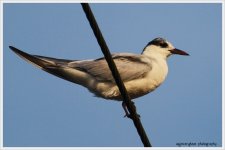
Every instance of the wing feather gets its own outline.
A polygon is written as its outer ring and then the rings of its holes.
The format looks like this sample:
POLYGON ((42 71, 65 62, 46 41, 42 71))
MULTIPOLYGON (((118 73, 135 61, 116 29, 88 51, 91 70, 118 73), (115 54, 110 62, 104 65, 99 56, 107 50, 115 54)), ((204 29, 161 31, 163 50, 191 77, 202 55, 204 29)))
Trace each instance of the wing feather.
MULTIPOLYGON (((121 77, 124 82, 140 78, 146 75, 149 70, 151 70, 152 67, 145 57, 141 55, 129 54, 114 54, 116 55, 112 55, 114 61, 116 65, 121 77)), ((113 77, 106 61, 103 57, 99 59, 87 61, 79 61, 71 62, 67 65, 71 67, 78 69, 87 73, 94 77, 99 81, 110 82, 114 82, 114 78, 113 77)))

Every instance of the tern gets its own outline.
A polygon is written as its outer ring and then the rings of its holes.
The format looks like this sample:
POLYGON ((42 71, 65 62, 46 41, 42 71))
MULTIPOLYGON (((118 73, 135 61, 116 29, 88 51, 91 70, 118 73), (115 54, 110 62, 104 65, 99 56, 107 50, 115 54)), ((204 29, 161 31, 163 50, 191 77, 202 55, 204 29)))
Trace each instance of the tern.
MULTIPOLYGON (((157 88, 165 79, 167 75, 168 71, 167 59, 170 55, 174 54, 185 55, 190 55, 184 51, 180 50, 176 48, 169 42, 163 38, 155 38, 146 45, 143 50, 141 54, 124 53, 120 53, 112 54, 112 57, 117 67, 123 82, 131 99, 134 99, 147 94, 151 92, 157 88)), ((64 79, 80 85, 85 87, 96 96, 106 99, 113 100, 122 101, 122 97, 104 57, 102 58, 90 60, 74 60, 60 59, 36 55, 32 55, 24 52, 10 45, 9 48, 22 58, 43 70, 49 73, 64 79)))

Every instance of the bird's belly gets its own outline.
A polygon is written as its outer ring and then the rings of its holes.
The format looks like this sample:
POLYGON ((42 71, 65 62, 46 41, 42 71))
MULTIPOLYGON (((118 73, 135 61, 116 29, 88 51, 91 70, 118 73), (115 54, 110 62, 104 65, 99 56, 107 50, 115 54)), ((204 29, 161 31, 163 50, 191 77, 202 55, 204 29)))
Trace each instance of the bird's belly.
POLYGON ((160 85, 155 82, 154 83, 151 81, 146 79, 142 79, 140 80, 139 78, 139 80, 126 83, 125 84, 126 87, 129 94, 132 100, 133 99, 134 99, 142 96, 147 94, 152 91, 157 87, 160 85))
MULTIPOLYGON (((147 94, 157 88, 162 82, 161 80, 161 82, 156 79, 157 80, 153 79, 150 80, 146 78, 142 78, 144 79, 139 79, 127 82, 124 83, 127 91, 131 99, 134 99, 142 96, 147 94)), ((122 97, 118 88, 114 83, 113 85, 111 84, 99 83, 96 87, 92 92, 96 94, 98 96, 107 99, 119 100, 120 102, 122 99, 122 97)))
POLYGON ((131 98, 134 99, 142 96, 148 94, 148 93, 153 91, 154 90, 159 86, 160 86, 163 81, 164 81, 165 77, 166 76, 155 76, 155 78, 152 77, 152 74, 149 74, 150 77, 146 77, 146 78, 140 80, 140 79, 136 81, 133 81, 129 83, 129 81, 126 85, 125 83, 128 92, 131 98))

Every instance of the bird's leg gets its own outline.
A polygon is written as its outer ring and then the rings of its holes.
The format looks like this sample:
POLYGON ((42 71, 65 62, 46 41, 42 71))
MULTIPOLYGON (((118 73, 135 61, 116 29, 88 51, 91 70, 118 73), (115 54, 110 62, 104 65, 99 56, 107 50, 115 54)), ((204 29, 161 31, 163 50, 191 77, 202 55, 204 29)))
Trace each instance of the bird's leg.
POLYGON ((127 108, 127 107, 125 102, 122 102, 122 106, 125 112, 125 113, 124 117, 128 117, 129 119, 130 115, 128 111, 127 108))
MULTIPOLYGON (((125 114, 124 117, 128 117, 128 118, 131 118, 131 116, 127 108, 127 106, 125 102, 122 102, 122 106, 125 112, 125 114)), ((140 118, 140 115, 139 114, 136 114, 138 118, 140 118)), ((134 102, 132 100, 131 103, 133 103, 134 104, 134 102)), ((135 107, 135 111, 136 111, 136 107, 135 107)), ((134 106, 136 106, 134 105, 134 106)))

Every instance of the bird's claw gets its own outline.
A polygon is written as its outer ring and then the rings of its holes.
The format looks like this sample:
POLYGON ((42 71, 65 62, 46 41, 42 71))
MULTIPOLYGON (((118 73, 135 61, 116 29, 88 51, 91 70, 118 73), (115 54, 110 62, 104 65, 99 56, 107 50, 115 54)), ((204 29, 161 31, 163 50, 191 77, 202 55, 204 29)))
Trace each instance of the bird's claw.
MULTIPOLYGON (((132 119, 132 118, 131 114, 126 114, 125 113, 124 118, 126 117, 132 119)), ((138 118, 142 117, 138 114, 136 114, 138 118)))
POLYGON ((128 117, 126 118, 131 118, 131 115, 130 114, 126 114, 125 113, 124 118, 128 117))
MULTIPOLYGON (((127 107, 125 103, 126 102, 122 102, 122 106, 125 112, 124 119, 126 117, 132 119, 132 115, 128 112, 127 107)), ((140 117, 140 115, 136 113, 136 115, 139 119, 140 117)), ((134 102, 132 101, 130 102, 134 104, 134 102)), ((135 109, 136 109, 136 108, 135 107, 135 109)))

